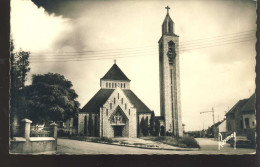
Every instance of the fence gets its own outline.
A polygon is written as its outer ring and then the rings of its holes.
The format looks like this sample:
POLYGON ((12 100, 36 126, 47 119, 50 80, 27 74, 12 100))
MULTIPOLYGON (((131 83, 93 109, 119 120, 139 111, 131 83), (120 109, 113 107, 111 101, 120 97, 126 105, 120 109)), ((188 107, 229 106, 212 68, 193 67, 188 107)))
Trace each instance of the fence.
POLYGON ((57 150, 57 125, 52 123, 52 127, 44 128, 40 129, 36 127, 31 127, 31 123, 33 122, 27 119, 23 119, 20 124, 21 125, 14 127, 15 134, 13 135, 18 137, 13 137, 10 141, 10 153, 37 153, 42 152, 40 153, 49 152, 56 152, 57 150))

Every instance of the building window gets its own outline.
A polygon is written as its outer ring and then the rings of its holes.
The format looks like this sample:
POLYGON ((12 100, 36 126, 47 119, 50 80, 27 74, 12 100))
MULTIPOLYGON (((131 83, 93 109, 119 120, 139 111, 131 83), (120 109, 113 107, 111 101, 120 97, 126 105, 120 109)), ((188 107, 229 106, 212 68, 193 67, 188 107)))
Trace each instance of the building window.
POLYGON ((125 82, 124 84, 124 89, 125 87, 125 82))
POLYGON ((109 83, 109 88, 111 88, 111 83, 109 83))
POLYGON ((114 98, 114 105, 116 101, 116 98, 114 98))
POLYGON ((119 98, 119 92, 118 94, 118 100, 119 98))
POLYGON ((106 117, 108 114, 108 109, 106 109, 106 117))
POLYGON ((130 108, 129 110, 129 116, 130 114, 130 108))
POLYGON ((125 102, 125 109, 127 109, 127 104, 125 102))
POLYGON ((112 109, 112 103, 110 103, 110 109, 112 109))
POLYGON ((117 87, 117 83, 115 83, 115 87, 117 87))
POLYGON ((121 89, 123 87, 121 82, 121 89))
POLYGON ((249 118, 245 118, 245 124, 246 128, 250 128, 249 123, 249 118))
POLYGON ((253 120, 252 125, 253 126, 255 126, 255 122, 253 120))
POLYGON ((108 87, 108 83, 106 81, 106 89, 108 87))
POLYGON ((168 32, 171 32, 171 22, 168 22, 168 32))
POLYGON ((123 98, 121 98, 121 102, 123 105, 123 98))
POLYGON ((114 83, 112 83, 112 88, 114 88, 114 83))

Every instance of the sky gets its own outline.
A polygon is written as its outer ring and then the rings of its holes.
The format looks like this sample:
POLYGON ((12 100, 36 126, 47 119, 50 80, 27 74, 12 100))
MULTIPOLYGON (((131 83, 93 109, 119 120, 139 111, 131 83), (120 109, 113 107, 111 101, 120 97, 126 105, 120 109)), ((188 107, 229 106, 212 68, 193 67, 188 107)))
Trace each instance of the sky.
POLYGON ((82 107, 89 101, 100 88, 99 81, 113 64, 115 59, 117 64, 131 81, 131 89, 158 117, 160 113, 159 84, 159 65, 158 42, 161 36, 161 26, 166 14, 165 6, 170 6, 170 15, 175 24, 175 33, 179 35, 180 45, 180 73, 182 120, 186 131, 197 130, 211 126, 213 121, 211 113, 200 114, 200 112, 214 109, 216 122, 223 119, 226 111, 234 105, 238 100, 248 98, 255 90, 255 56, 256 6, 254 1, 246 0, 218 0, 205 1, 201 0, 171 1, 112 1, 66 1, 62 2, 53 1, 47 5, 40 5, 31 1, 11 0, 11 33, 16 49, 20 48, 25 51, 30 51, 30 65, 31 69, 26 84, 31 84, 31 74, 59 73, 72 82, 73 88, 79 96, 78 100, 82 107))

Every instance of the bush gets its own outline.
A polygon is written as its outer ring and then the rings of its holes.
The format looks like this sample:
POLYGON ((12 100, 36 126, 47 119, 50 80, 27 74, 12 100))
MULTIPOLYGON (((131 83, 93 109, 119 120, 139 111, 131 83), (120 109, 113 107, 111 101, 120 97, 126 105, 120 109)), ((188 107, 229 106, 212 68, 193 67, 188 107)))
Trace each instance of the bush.
POLYGON ((104 137, 102 137, 98 140, 101 141, 108 143, 113 143, 113 140, 110 138, 104 137))
POLYGON ((189 136, 183 136, 185 137, 181 138, 180 139, 181 142, 179 143, 182 143, 186 145, 187 147, 194 148, 200 148, 199 144, 197 142, 193 137, 189 136))
POLYGON ((184 138, 179 137, 167 136, 160 136, 152 138, 149 139, 155 141, 170 145, 175 146, 187 148, 200 148, 199 144, 197 142, 193 137, 188 136, 182 137, 184 138))
POLYGON ((255 129, 247 129, 246 134, 248 140, 250 140, 251 144, 252 147, 256 147, 256 142, 255 129))

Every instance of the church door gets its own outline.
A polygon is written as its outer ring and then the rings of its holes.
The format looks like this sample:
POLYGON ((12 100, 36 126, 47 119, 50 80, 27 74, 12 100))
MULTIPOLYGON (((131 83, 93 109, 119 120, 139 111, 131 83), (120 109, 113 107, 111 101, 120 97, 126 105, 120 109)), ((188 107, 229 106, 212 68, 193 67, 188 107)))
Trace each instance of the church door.
POLYGON ((123 126, 114 126, 114 137, 122 137, 122 132, 123 126))

